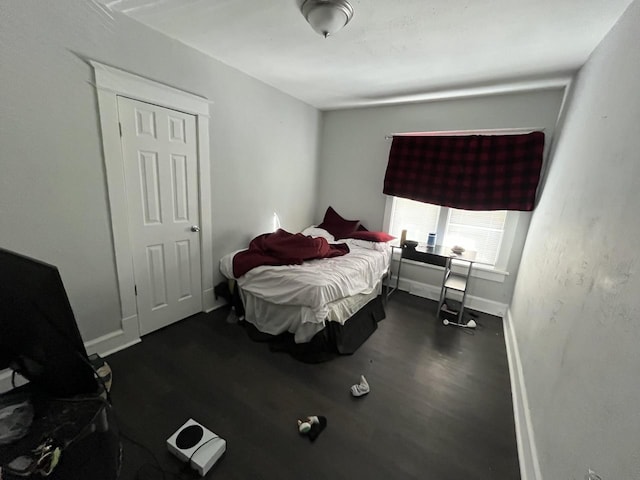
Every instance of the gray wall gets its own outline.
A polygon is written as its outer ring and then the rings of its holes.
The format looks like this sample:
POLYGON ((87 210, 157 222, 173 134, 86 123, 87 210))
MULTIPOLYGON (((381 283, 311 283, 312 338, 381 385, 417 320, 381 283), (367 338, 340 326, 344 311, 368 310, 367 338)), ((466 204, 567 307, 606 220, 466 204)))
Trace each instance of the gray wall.
POLYGON ((245 245, 251 237, 271 228, 273 210, 279 213, 283 227, 295 230, 310 225, 314 215, 320 113, 315 109, 121 15, 104 13, 96 4, 85 0, 3 0, 0 15, 0 245, 58 265, 85 341, 112 332, 120 327, 120 311, 95 89, 92 68, 78 57, 90 58, 205 97, 213 101, 210 112, 212 211, 215 268, 221 256, 245 245))
POLYGON ((640 254, 638 250, 640 195, 640 101, 638 86, 640 75, 640 2, 636 0, 600 45, 579 73, 559 136, 544 193, 532 219, 511 306, 511 311, 521 358, 542 474, 545 479, 582 479, 590 466, 604 479, 640 479, 640 296, 640 254))
MULTIPOLYGON (((386 195, 382 194, 383 182, 391 141, 384 139, 386 135, 402 132, 530 127, 544 128, 548 143, 552 137, 563 95, 563 88, 534 92, 499 95, 391 106, 330 111, 324 113, 321 146, 321 163, 316 220, 320 221, 327 206, 332 205, 341 214, 349 219, 358 218, 370 229, 382 229, 386 195)), ((523 214, 516 233, 512 254, 508 264, 510 276, 502 283, 474 278, 469 287, 469 294, 502 303, 508 303, 512 293, 514 280, 529 222, 529 214, 523 214)), ((442 277, 439 271, 403 265, 403 278, 439 286, 442 277)))

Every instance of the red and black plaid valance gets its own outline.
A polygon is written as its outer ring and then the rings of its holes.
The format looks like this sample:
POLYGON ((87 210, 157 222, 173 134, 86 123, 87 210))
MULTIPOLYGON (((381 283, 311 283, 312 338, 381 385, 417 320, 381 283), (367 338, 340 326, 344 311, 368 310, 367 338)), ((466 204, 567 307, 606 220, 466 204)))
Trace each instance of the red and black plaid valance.
POLYGON ((394 136, 390 152, 383 190, 385 194, 440 205, 469 210, 533 210, 543 159, 544 132, 534 132, 529 134, 515 135, 424 136, 394 136))

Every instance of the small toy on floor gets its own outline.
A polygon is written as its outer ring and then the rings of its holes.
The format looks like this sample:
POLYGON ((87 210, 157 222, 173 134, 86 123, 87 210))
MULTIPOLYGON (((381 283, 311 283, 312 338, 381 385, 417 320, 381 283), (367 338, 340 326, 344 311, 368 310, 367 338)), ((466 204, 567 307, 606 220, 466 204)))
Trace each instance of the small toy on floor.
POLYGON ((315 441, 319 434, 323 431, 327 424, 327 419, 323 416, 309 416, 304 420, 298 419, 297 423, 298 425, 298 430, 301 435, 307 435, 311 442, 315 441))
POLYGON ((367 394, 371 391, 368 383, 364 375, 361 375, 359 384, 355 384, 351 386, 351 394, 355 397, 359 397, 367 394))

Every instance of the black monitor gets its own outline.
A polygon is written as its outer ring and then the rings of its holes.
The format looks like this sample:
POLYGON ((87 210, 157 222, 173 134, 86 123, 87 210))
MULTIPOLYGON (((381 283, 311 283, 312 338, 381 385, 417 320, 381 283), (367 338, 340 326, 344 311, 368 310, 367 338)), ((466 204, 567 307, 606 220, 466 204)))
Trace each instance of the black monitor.
POLYGON ((34 388, 49 396, 66 397, 84 394, 95 394, 99 388, 92 369, 58 270, 55 266, 0 248, 0 369, 11 368, 29 380, 34 388))

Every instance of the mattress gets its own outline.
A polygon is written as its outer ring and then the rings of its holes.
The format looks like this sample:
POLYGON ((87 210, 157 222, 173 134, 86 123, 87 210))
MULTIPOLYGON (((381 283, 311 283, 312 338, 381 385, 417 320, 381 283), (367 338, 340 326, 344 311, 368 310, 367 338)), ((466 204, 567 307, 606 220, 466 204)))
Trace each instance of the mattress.
POLYGON ((309 307, 294 305, 279 305, 255 296, 248 292, 242 292, 243 301, 245 308, 245 320, 253 324, 259 331, 273 335, 278 335, 285 332, 293 333, 295 343, 305 343, 310 341, 313 336, 324 328, 327 321, 343 324, 366 304, 378 295, 378 287, 370 292, 348 297, 331 302, 327 306, 328 312, 323 322, 317 322, 315 314, 309 307))
MULTIPOLYGON (((255 299, 263 300, 273 305, 304 307, 300 322, 321 324, 317 328, 321 329, 332 310, 332 303, 353 296, 375 294, 382 277, 389 267, 391 249, 388 244, 346 239, 339 242, 349 244, 350 252, 343 256, 306 261, 300 265, 266 266, 256 267, 235 280, 245 295, 245 302, 253 301, 257 309, 266 309, 266 304, 256 304, 255 299)), ((233 253, 222 258, 220 262, 221 272, 228 278, 233 278, 233 253)), ((350 309, 345 302, 340 308, 350 309)), ((342 316, 334 313, 338 319, 342 316)))

